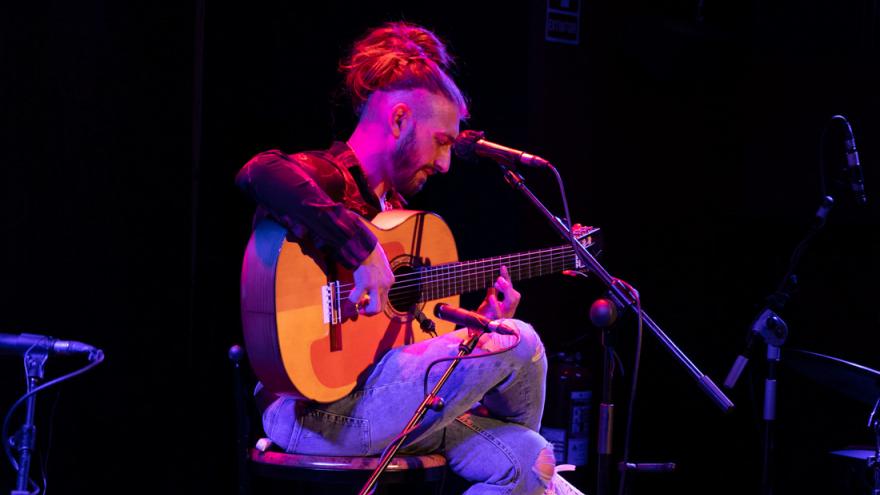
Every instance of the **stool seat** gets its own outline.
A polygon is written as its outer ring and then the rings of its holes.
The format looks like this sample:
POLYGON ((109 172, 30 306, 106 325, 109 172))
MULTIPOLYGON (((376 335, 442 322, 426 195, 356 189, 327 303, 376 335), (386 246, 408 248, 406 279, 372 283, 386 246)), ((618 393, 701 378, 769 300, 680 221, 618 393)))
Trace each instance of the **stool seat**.
MULTIPOLYGON (((262 451, 251 447, 249 456, 253 469, 260 474, 273 477, 321 482, 345 483, 366 480, 379 464, 380 456, 324 456, 295 454, 271 450, 262 451)), ((447 464, 446 459, 442 454, 424 454, 426 455, 397 456, 393 458, 380 479, 382 483, 404 483, 414 481, 428 482, 442 480, 447 464)))
MULTIPOLYGON (((339 495, 363 486, 380 462, 380 456, 322 456, 286 453, 266 437, 255 439, 250 424, 260 424, 261 419, 253 397, 247 390, 253 390, 254 376, 245 369, 246 361, 244 349, 237 345, 232 345, 227 354, 232 364, 237 422, 236 458, 239 472, 238 495, 281 493, 290 494, 291 485, 297 487, 293 493, 314 493, 339 495), (279 484, 273 483, 276 479, 284 482, 279 484)), ((377 484, 383 486, 385 494, 404 493, 440 493, 447 484, 447 459, 441 454, 395 456, 380 477, 377 484)))

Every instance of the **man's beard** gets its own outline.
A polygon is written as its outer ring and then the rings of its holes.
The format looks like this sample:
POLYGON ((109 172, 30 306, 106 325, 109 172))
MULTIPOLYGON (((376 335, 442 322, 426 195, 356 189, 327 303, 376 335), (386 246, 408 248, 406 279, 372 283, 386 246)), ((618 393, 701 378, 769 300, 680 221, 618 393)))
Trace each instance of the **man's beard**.
POLYGON ((417 161, 415 154, 415 139, 416 129, 414 125, 405 136, 403 136, 398 146, 392 151, 392 182, 393 186, 397 191, 405 196, 410 196, 419 192, 424 184, 424 180, 419 180, 419 176, 418 172, 423 168, 417 161))

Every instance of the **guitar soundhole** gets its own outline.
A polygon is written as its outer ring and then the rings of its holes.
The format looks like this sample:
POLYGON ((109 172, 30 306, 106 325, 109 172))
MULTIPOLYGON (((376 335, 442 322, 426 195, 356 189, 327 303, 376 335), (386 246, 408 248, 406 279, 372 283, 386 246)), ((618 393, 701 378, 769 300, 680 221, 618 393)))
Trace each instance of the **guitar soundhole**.
POLYGON ((419 269, 415 265, 413 257, 406 255, 392 260, 391 264, 393 272, 395 276, 395 282, 392 286, 389 292, 389 304, 393 312, 399 316, 409 316, 413 308, 418 306, 421 302, 421 282, 418 276, 419 269))

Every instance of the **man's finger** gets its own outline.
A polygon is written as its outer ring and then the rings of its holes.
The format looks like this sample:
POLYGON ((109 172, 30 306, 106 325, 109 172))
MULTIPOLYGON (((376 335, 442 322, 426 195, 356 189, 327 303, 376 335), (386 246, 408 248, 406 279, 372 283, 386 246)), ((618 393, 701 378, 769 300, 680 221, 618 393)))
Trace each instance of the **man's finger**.
POLYGON ((379 313, 384 305, 383 300, 378 290, 374 289, 375 290, 370 291, 370 295, 368 300, 368 304, 366 305, 365 314, 370 315, 374 315, 379 313))
POLYGON ((364 289, 356 285, 352 290, 349 296, 350 302, 357 304, 366 292, 364 289))
POLYGON ((511 282, 503 277, 499 277, 494 284, 494 288, 501 292, 505 292, 509 290, 512 286, 511 282))

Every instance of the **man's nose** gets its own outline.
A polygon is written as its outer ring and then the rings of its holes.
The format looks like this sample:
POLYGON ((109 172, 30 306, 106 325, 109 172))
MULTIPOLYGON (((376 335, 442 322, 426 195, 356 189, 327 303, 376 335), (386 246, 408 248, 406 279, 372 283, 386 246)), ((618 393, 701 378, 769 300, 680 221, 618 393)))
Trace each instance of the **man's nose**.
POLYGON ((440 173, 444 173, 448 172, 450 168, 451 158, 451 149, 447 149, 443 151, 434 164, 436 170, 440 173))

